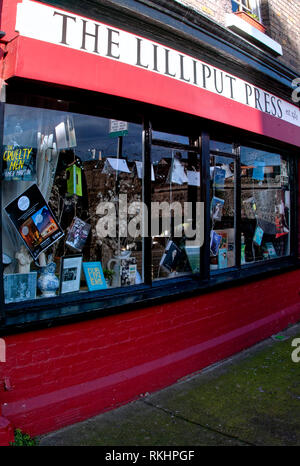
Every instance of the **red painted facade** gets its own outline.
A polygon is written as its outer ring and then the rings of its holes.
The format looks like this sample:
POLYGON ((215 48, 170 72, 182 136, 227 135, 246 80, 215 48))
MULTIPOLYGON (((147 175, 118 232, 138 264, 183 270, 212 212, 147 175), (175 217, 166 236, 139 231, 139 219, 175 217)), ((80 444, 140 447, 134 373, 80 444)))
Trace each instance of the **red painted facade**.
POLYGON ((23 428, 32 435, 41 434, 84 419, 132 400, 147 392, 152 392, 170 384, 184 376, 231 355, 265 338, 300 319, 299 288, 300 273, 296 271, 253 283, 207 294, 198 297, 129 312, 115 316, 7 337, 7 362, 0 367, 2 415, 11 421, 14 426, 23 428), (7 391, 2 390, 4 376, 8 386, 7 391))
MULTIPOLYGON (((7 361, 0 364, 0 403, 2 414, 0 418, 0 444, 7 444, 11 438, 12 426, 23 429, 31 435, 42 434, 84 419, 132 400, 147 392, 152 392, 172 383, 182 377, 246 348, 300 319, 300 302, 299 295, 300 271, 295 271, 222 290, 202 294, 197 297, 145 308, 107 317, 4 337, 7 347, 7 361)), ((65 48, 56 46, 20 37, 7 44, 8 55, 4 70, 4 79, 15 76, 112 94, 185 112, 268 136, 300 146, 300 131, 291 125, 268 115, 262 116, 260 112, 204 90, 116 62, 104 59, 65 48), (88 74, 80 71, 88 68, 94 71, 88 74)), ((13 40, 16 0, 2 1, 2 29, 7 32, 6 40, 13 40)))

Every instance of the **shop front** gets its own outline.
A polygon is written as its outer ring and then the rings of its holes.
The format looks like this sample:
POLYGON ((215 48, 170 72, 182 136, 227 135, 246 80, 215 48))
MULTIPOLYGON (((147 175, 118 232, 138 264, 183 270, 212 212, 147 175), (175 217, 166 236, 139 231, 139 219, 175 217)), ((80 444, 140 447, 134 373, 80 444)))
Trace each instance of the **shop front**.
POLYGON ((271 73, 248 58, 248 68, 237 66, 238 53, 233 44, 216 56, 208 34, 200 39, 185 34, 170 20, 165 26, 147 12, 120 8, 108 2, 85 12, 83 7, 66 7, 66 2, 8 1, 2 3, 3 50, 1 119, 2 145, 2 204, 1 335, 6 347, 6 361, 0 364, 0 397, 2 418, 36 436, 108 410, 172 383, 182 377, 245 348, 299 320, 298 221, 298 155, 300 143, 300 108, 289 101, 288 70, 275 64, 271 73))

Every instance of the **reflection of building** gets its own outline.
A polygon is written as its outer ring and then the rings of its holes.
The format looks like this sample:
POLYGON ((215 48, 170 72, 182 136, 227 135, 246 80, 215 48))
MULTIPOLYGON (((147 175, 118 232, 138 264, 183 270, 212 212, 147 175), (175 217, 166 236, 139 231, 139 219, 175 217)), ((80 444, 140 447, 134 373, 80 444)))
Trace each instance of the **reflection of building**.
MULTIPOLYGON (((90 210, 87 215, 94 231, 97 219, 95 212, 102 193, 104 199, 112 185, 131 196, 141 193, 147 202, 170 200, 169 186, 160 183, 158 169, 167 177, 170 160, 167 156, 161 166, 154 161, 157 178, 150 190, 151 129, 169 135, 163 142, 163 148, 186 151, 174 138, 178 135, 198 150, 201 179, 201 198, 205 204, 205 241, 201 254, 201 275, 151 284, 151 275, 153 264, 157 269, 163 246, 155 258, 148 240, 138 242, 141 250, 135 252, 140 273, 144 263, 144 283, 131 289, 109 290, 94 294, 58 297, 51 305, 36 300, 33 309, 22 302, 19 306, 3 307, 2 331, 11 333, 8 344, 14 349, 14 363, 8 362, 3 370, 14 380, 14 390, 3 394, 2 414, 19 427, 35 435, 78 421, 174 382, 179 378, 249 346, 298 320, 300 316, 297 291, 299 284, 297 239, 298 232, 296 212, 298 191, 297 169, 299 148, 299 109, 292 100, 292 80, 297 77, 299 44, 298 25, 284 20, 299 10, 298 2, 264 0, 260 19, 267 27, 266 33, 259 33, 231 10, 233 3, 243 8, 245 2, 224 0, 214 3, 209 0, 170 2, 154 0, 145 3, 136 0, 100 2, 70 2, 66 0, 43 2, 3 0, 0 30, 4 31, 5 63, 2 73, 6 94, 6 138, 22 137, 16 131, 18 116, 22 116, 23 138, 36 138, 42 132, 48 143, 54 133, 48 112, 106 118, 125 120, 144 127, 143 137, 136 142, 147 163, 148 177, 143 186, 138 178, 122 174, 119 186, 114 175, 110 178, 102 176, 103 160, 84 161, 83 170, 90 210), (209 266, 210 151, 213 140, 228 146, 226 155, 236 160, 235 192, 229 183, 223 210, 233 219, 239 207, 251 224, 256 220, 253 208, 245 203, 244 187, 253 184, 253 169, 240 166, 239 149, 243 145, 286 155, 291 172, 280 172, 280 177, 290 177, 287 186, 278 180, 282 192, 290 186, 290 254, 265 264, 258 263, 246 269, 240 264, 241 214, 233 225, 221 226, 235 242, 235 270, 219 270, 215 281, 209 266), (290 27, 294 30, 289 41, 280 44, 280 34, 287 36, 290 27), (100 23, 98 40, 94 34, 96 21, 100 23), (28 28, 22 18, 34 17, 28 28), (25 118, 26 114, 34 114, 36 119, 25 118), (33 331, 23 336, 22 328, 33 331), (34 324, 44 328, 37 331, 34 324)), ((93 231, 84 259, 107 262, 115 245, 98 242, 93 231)), ((264 178, 257 189, 257 210, 272 203, 259 197, 266 187, 271 190, 270 179, 264 178)), ((185 202, 189 191, 181 184, 172 189, 172 201, 185 202)), ((77 129, 74 118, 75 140, 85 139, 89 122, 77 129)), ((67 165, 66 155, 60 161, 62 186, 67 165)), ((68 214, 73 217, 78 206, 73 203, 68 214)), ((44 162, 48 148, 38 154, 44 162)), ((271 206, 264 216, 272 220, 271 206)), ((268 192, 265 198, 276 198, 268 192)), ((66 150, 67 138, 61 148, 66 150)))

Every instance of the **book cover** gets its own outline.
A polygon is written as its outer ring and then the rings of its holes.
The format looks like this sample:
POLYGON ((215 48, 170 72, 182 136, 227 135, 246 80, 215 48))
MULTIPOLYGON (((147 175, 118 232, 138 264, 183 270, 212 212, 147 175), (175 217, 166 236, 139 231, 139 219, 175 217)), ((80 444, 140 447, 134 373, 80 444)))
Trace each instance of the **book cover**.
POLYGON ((3 179, 7 181, 36 181, 36 149, 32 147, 19 147, 6 145, 3 149, 3 179))
POLYGON ((4 284, 4 291, 5 303, 10 303, 36 299, 37 279, 37 272, 31 272, 27 273, 7 274, 3 274, 4 284))
POLYGON ((225 182, 226 172, 224 169, 217 167, 215 167, 214 170, 214 187, 218 189, 224 189, 225 182))
POLYGON ((266 242, 265 245, 266 250, 268 253, 269 258, 274 258, 278 257, 276 251, 272 242, 266 242))
POLYGON ((170 272, 175 270, 182 253, 181 249, 172 241, 169 241, 165 250, 165 252, 160 262, 160 266, 161 266, 165 268, 170 272))
POLYGON ((215 230, 216 233, 222 237, 221 242, 219 247, 220 249, 224 248, 227 249, 228 247, 228 235, 227 231, 223 230, 215 230))
POLYGON ((253 236, 253 241, 259 246, 261 245, 264 232, 261 227, 257 226, 255 230, 254 237, 253 236))
POLYGON ((83 262, 83 268, 85 276, 89 291, 94 291, 98 290, 105 289, 107 288, 107 284, 103 273, 101 262, 83 262))
POLYGON ((77 217, 74 218, 69 229, 68 236, 67 235, 66 245, 73 249, 73 250, 81 252, 85 244, 91 228, 91 225, 85 222, 77 217))
POLYGON ((222 240, 222 236, 218 234, 214 231, 212 229, 211 233, 210 250, 212 255, 215 256, 218 254, 219 247, 222 240))
POLYGON ((218 268, 221 269, 226 268, 228 267, 227 254, 227 249, 223 248, 219 248, 218 253, 218 268))
POLYGON ((211 218, 214 220, 218 220, 219 222, 222 218, 222 215, 224 203, 224 200, 215 196, 212 198, 211 205, 211 218))
POLYGON ((32 256, 35 261, 40 254, 52 245, 64 235, 63 231, 58 223, 36 184, 34 184, 4 208, 5 210, 24 243, 32 256))
POLYGON ((127 286, 134 285, 136 282, 137 265, 128 261, 123 261, 125 265, 121 265, 120 270, 121 286, 127 286))
POLYGON ((75 164, 74 164, 66 169, 67 177, 67 191, 69 195, 73 195, 82 196, 82 171, 80 167, 79 167, 75 164))
POLYGON ((198 246, 185 246, 185 250, 189 263, 190 266, 193 273, 200 273, 200 247, 198 246))

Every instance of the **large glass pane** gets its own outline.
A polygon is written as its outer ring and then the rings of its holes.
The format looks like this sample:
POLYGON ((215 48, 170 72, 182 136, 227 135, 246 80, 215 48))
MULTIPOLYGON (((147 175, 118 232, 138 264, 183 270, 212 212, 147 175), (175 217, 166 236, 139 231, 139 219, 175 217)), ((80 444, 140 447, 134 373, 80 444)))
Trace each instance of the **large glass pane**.
POLYGON ((232 154, 233 150, 233 146, 232 144, 221 141, 210 140, 210 150, 212 151, 221 152, 225 152, 229 154, 232 154))
POLYGON ((210 197, 211 201, 210 210, 211 231, 210 242, 210 270, 226 269, 235 266, 235 163, 233 158, 213 155, 210 155, 210 197))
POLYGON ((152 276, 154 280, 177 277, 181 275, 200 272, 200 250, 203 234, 203 218, 202 205, 200 201, 200 156, 196 153, 153 145, 151 151, 152 173, 152 223, 151 227, 152 245, 152 276))
POLYGON ((139 229, 128 228, 132 219, 139 215, 139 204, 142 200, 142 180, 141 176, 142 154, 142 125, 71 113, 10 105, 6 105, 4 132, 2 197, 3 203, 3 258, 5 266, 5 302, 11 302, 56 295, 61 293, 98 290, 141 283, 143 279, 142 237, 139 229), (27 290, 19 293, 21 287, 27 290))
POLYGON ((249 263, 281 257, 289 254, 290 248, 290 200, 289 167, 288 161, 279 154, 262 151, 242 146, 241 151, 241 235, 241 259, 242 263, 249 263))

